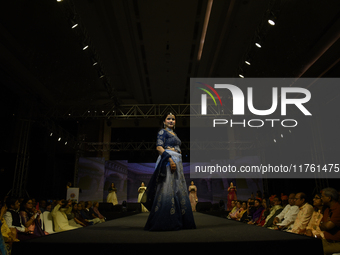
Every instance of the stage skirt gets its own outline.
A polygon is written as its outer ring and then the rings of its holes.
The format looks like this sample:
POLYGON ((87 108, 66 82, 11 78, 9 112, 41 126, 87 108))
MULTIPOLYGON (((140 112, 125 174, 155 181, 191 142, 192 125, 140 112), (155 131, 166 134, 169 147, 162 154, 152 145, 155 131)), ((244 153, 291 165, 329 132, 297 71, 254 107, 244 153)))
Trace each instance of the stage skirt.
MULTIPOLYGON (((192 229, 196 228, 194 220, 183 171, 182 158, 181 154, 170 150, 166 150, 176 164, 176 172, 171 173, 169 162, 165 165, 166 175, 164 179, 156 184, 156 191, 148 219, 144 229, 152 231, 164 231, 186 229, 192 229)), ((161 156, 159 156, 156 163, 156 169, 161 160, 161 156)), ((150 182, 152 181, 156 181, 157 178, 151 178, 150 182)), ((155 171, 155 175, 160 174, 155 171)), ((149 182, 148 189, 151 183, 149 182)))

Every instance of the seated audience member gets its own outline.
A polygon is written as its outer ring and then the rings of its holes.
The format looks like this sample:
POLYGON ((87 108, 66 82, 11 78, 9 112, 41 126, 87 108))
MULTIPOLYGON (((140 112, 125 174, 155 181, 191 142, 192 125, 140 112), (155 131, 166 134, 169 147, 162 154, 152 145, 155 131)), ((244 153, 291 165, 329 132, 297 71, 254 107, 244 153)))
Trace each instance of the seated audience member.
POLYGON ((17 239, 17 232, 16 228, 9 228, 4 218, 4 216, 7 211, 7 206, 6 204, 2 204, 0 212, 0 226, 2 237, 4 242, 8 244, 9 245, 5 247, 8 248, 10 248, 11 247, 13 242, 17 242, 21 240, 17 239))
POLYGON ((310 204, 306 202, 306 194, 302 192, 296 194, 295 199, 295 205, 299 207, 299 211, 293 225, 288 229, 288 232, 299 234, 304 234, 304 233, 313 213, 314 209, 313 208, 310 204))
POLYGON ((231 203, 231 208, 232 208, 230 212, 228 214, 227 218, 230 219, 230 214, 231 214, 235 212, 237 208, 236 207, 236 200, 232 200, 231 203))
POLYGON ((324 234, 322 230, 321 232, 320 225, 320 223, 323 217, 323 213, 324 209, 323 203, 321 197, 321 193, 317 193, 319 194, 316 194, 313 200, 314 211, 307 227, 306 226, 306 230, 305 235, 307 236, 314 237, 318 235, 322 237, 320 238, 324 238, 324 234))
POLYGON ((296 218, 299 211, 299 207, 295 205, 295 193, 291 193, 289 196, 288 201, 288 203, 279 215, 274 219, 273 224, 277 226, 274 227, 274 229, 279 229, 279 230, 287 228, 292 224, 293 224, 296 218))
POLYGON ((259 199, 260 201, 261 203, 263 198, 262 196, 262 192, 259 190, 257 190, 255 199, 259 199))
POLYGON ((52 210, 52 203, 48 202, 46 204, 46 209, 45 207, 46 210, 45 211, 51 212, 52 210))
POLYGON ((281 204, 281 200, 280 198, 275 196, 272 200, 273 205, 271 209, 270 210, 269 214, 266 218, 263 227, 272 227, 273 225, 273 221, 278 214, 283 210, 283 208, 281 204))
MULTIPOLYGON (((36 202, 36 199, 35 198, 31 198, 32 202, 32 205, 35 209, 37 204, 36 202)), ((24 203, 21 202, 20 204, 22 205, 24 203)))
POLYGON ((93 225, 93 223, 91 223, 82 216, 81 212, 83 208, 82 209, 82 205, 83 204, 79 203, 78 202, 77 207, 74 211, 75 219, 77 223, 82 225, 84 227, 91 225, 93 225))
POLYGON ((84 226, 76 219, 75 215, 77 212, 77 203, 74 203, 70 206, 72 206, 72 211, 68 214, 67 215, 69 223, 70 226, 74 226, 80 228, 84 226))
POLYGON ((17 231, 17 238, 20 240, 27 240, 33 238, 34 238, 34 236, 30 234, 28 228, 27 228, 22 224, 20 215, 19 214, 19 210, 20 204, 17 198, 16 198, 11 197, 6 200, 7 211, 4 215, 4 218, 8 227, 11 229, 11 228, 15 228, 17 231))
POLYGON ((70 230, 77 229, 78 227, 71 226, 69 223, 67 216, 67 214, 69 214, 72 209, 71 205, 71 201, 61 200, 60 200, 56 206, 53 209, 51 213, 53 218, 54 227, 54 231, 56 232, 60 232, 70 230))
POLYGON ((271 195, 269 198, 270 207, 274 206, 274 200, 276 197, 276 195, 271 195))
POLYGON ((39 205, 39 209, 41 212, 42 213, 47 210, 46 209, 47 204, 46 200, 40 200, 39 205))
MULTIPOLYGON (((8 253, 8 251, 6 247, 5 241, 1 230, 0 232, 0 254, 5 255, 9 254, 8 253)), ((0 215, 0 219, 4 216, 2 215, 6 212, 2 209, 6 209, 7 210, 5 206, 2 206, 1 208, 0 215)), ((0 230, 2 226, 2 223, 0 220, 0 230)))
POLYGON ((236 219, 236 215, 239 211, 241 208, 241 203, 240 201, 236 201, 236 208, 233 213, 229 213, 229 219, 231 219, 235 220, 236 219))
POLYGON ((99 208, 99 202, 94 202, 93 205, 93 210, 94 212, 98 217, 101 221, 101 222, 105 222, 105 218, 101 213, 100 215, 99 208))
POLYGON ((241 220, 245 214, 245 217, 247 217, 247 202, 243 201, 241 207, 241 208, 236 215, 236 219, 237 221, 241 221, 241 220))
POLYGON ((259 220, 264 209, 261 204, 261 203, 260 199, 255 199, 254 206, 255 210, 251 217, 252 217, 250 221, 249 220, 248 224, 257 224, 255 223, 259 220))
POLYGON ((12 243, 16 241, 20 241, 16 238, 16 230, 15 228, 9 229, 6 222, 3 217, 7 210, 7 208, 6 204, 2 204, 1 202, 0 208, 1 206, 0 215, 0 230, 1 228, 0 235, 0 254, 1 254, 5 255, 10 254, 11 250, 12 243))
POLYGON ((241 217, 240 221, 245 223, 249 222, 252 216, 252 215, 256 209, 255 208, 254 204, 254 200, 253 198, 249 198, 247 202, 247 212, 243 214, 242 219, 241 217))
POLYGON ((94 223, 92 224, 97 224, 101 222, 99 218, 94 215, 92 215, 89 209, 91 206, 92 208, 92 202, 88 201, 86 201, 85 204, 85 208, 81 210, 81 215, 82 215, 84 219, 89 220, 87 221, 94 223))
POLYGON ((80 201, 78 202, 82 205, 82 209, 85 209, 85 201, 80 201))
POLYGON ((36 210, 35 206, 34 208, 32 199, 28 198, 27 198, 22 201, 20 212, 21 221, 24 226, 31 232, 34 237, 44 236, 49 233, 44 232, 41 225, 41 218, 40 220, 41 211, 36 210))
MULTIPOLYGON (((322 190, 322 194, 321 198, 323 202, 323 204, 328 207, 324 211, 323 217, 320 223, 320 227, 321 231, 323 231, 325 239, 322 239, 324 254, 329 255, 327 254, 340 253, 340 205, 338 201, 338 193, 335 189, 331 188, 326 188, 322 190)), ((318 238, 321 238, 321 235, 317 235, 318 238)))
POLYGON ((283 193, 281 193, 281 197, 282 205, 283 209, 288 203, 288 199, 289 199, 287 195, 283 195, 283 193))
POLYGON ((51 213, 52 211, 55 207, 56 206, 57 206, 59 201, 58 201, 54 199, 53 201, 52 199, 51 208, 51 213))
POLYGON ((264 208, 259 218, 255 223, 255 225, 259 226, 263 226, 265 223, 265 221, 267 217, 269 214, 270 210, 266 199, 264 197, 262 200, 262 207, 264 208))

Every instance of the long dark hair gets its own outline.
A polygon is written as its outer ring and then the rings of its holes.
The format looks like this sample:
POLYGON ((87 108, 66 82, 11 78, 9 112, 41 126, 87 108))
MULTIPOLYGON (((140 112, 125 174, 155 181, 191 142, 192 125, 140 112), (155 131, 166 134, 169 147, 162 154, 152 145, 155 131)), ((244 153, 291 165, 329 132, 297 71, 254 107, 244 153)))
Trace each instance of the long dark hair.
POLYGON ((27 202, 31 200, 33 202, 31 198, 27 197, 22 201, 21 205, 20 203, 20 207, 19 211, 25 211, 29 216, 29 217, 33 216, 33 212, 31 211, 26 210, 25 206, 27 203, 27 202))

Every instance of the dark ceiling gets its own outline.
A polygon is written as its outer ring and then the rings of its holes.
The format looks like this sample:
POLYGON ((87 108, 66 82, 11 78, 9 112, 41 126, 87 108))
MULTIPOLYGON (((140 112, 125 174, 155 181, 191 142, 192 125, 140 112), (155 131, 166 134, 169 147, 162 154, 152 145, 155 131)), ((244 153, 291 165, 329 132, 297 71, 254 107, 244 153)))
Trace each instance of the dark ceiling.
MULTIPOLYGON (((11 118, 13 113, 20 115, 31 114, 32 118, 53 116, 54 111, 67 112, 75 108, 85 111, 89 109, 105 110, 128 104, 190 104, 189 89, 190 77, 237 77, 241 74, 247 77, 340 77, 340 0, 143 0, 55 0, 20 0, 2 2, 0 13, 0 113, 5 123, 0 126, 1 152, 6 152, 15 139, 16 133, 11 131, 15 125, 15 118, 11 118), (197 60, 208 3, 212 6, 201 58, 197 60), (267 21, 271 13, 277 17, 276 26, 270 26, 267 21), (261 39, 262 48, 257 48, 254 43, 261 39), (244 60, 251 60, 251 66, 246 65, 244 60)), ((312 94, 323 93, 320 105, 326 104, 334 110, 328 114, 322 114, 320 122, 332 124, 320 129, 324 137, 324 148, 304 128, 308 123, 296 131, 296 135, 282 145, 278 143, 268 149, 267 160, 286 158, 310 159, 310 145, 313 141, 316 156, 318 149, 327 152, 328 164, 337 162, 340 139, 338 135, 340 123, 336 110, 339 106, 340 86, 334 86, 325 90, 315 85, 310 86, 312 94), (300 145, 293 150, 295 144, 300 145)), ((72 174, 74 156, 70 156, 68 169, 62 157, 53 156, 53 146, 46 146, 50 139, 49 134, 39 135, 40 143, 32 139, 39 153, 35 160, 31 158, 32 169, 39 168, 43 174, 51 163, 56 177, 61 169, 72 174), (40 159, 46 160, 46 164, 41 164, 40 159)), ((87 132, 82 133, 74 120, 74 136, 85 133, 91 135, 90 142, 98 140, 98 127, 87 126, 87 132)), ((113 141, 117 137, 123 141, 129 141, 130 137, 124 136, 122 132, 112 132, 113 141)), ((237 139, 254 139, 254 131, 238 135, 237 139)), ((6 162, 8 155, 4 154, 0 160, 6 162)), ((181 133, 186 131, 177 130, 181 137, 189 138, 181 133)), ((140 162, 149 161, 142 154, 140 162)), ((8 169, 14 165, 11 160, 8 164, 8 169)), ((135 119, 130 126, 137 126, 135 119)), ((117 159, 127 158, 118 154, 117 159)), ((40 129, 35 129, 35 133, 42 133, 40 129)), ((289 135, 285 129, 284 138, 289 135)), ((276 136, 282 135, 278 129, 276 136)))
POLYGON ((55 109, 82 108, 101 108, 127 104, 189 104, 189 85, 190 77, 237 77, 240 73, 247 77, 338 77, 340 73, 339 57, 340 49, 340 1, 336 0, 239 0, 213 1, 201 59, 197 59, 208 0, 117 0, 105 1, 83 0, 64 0, 60 2, 53 0, 36 1, 8 1, 1 7, 0 24, 0 57, 3 94, 10 94, 11 102, 13 97, 33 105, 42 112, 55 109), (274 14, 277 18, 275 26, 271 26, 266 22, 270 14, 274 14), (257 48, 254 43, 258 39, 262 39, 262 49, 257 48), (245 65, 244 60, 251 58, 251 66, 245 65), (83 51, 85 45, 90 46, 83 51), (77 27, 71 28, 76 23, 77 27))

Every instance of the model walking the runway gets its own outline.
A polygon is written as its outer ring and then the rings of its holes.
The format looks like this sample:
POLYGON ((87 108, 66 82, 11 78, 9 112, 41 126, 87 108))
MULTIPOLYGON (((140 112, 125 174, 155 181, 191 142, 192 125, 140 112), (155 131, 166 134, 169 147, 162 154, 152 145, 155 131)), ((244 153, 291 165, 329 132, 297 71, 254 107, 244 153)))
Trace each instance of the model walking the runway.
POLYGON ((196 228, 194 220, 183 171, 181 150, 180 149, 181 141, 174 131, 176 120, 175 115, 171 113, 167 113, 163 118, 163 127, 158 133, 156 145, 159 156, 156 162, 155 172, 152 177, 141 201, 150 212, 150 214, 144 229, 154 231, 158 231, 188 229, 192 229, 196 228))

